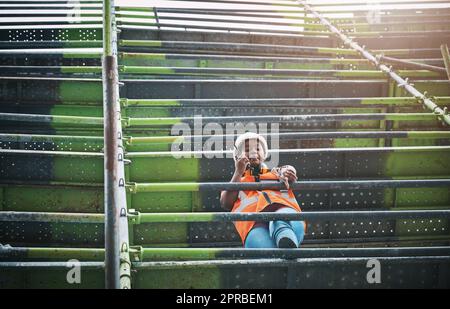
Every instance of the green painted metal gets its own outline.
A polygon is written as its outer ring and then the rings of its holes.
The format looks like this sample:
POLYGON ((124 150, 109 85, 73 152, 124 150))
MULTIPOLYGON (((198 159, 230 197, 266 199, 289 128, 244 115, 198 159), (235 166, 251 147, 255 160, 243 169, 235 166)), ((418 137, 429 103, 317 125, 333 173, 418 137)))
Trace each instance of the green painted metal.
MULTIPOLYGON (((126 47, 149 47, 153 48, 157 47, 162 48, 168 47, 169 48, 180 46, 180 47, 195 48, 202 50, 219 50, 227 48, 227 44, 215 44, 208 46, 207 44, 198 42, 185 42, 167 41, 145 40, 119 40, 119 46, 126 47)), ((289 46, 277 45, 250 44, 242 44, 242 48, 256 49, 260 48, 263 52, 266 49, 282 50, 314 53, 323 54, 355 55, 358 55, 353 50, 349 49, 318 47, 289 46)))
MULTIPOLYGON (((210 223, 220 218, 218 192, 208 192, 204 185, 227 181, 234 165, 228 151, 217 151, 224 157, 208 160, 203 157, 210 152, 184 152, 185 158, 176 159, 170 151, 171 144, 183 141, 170 132, 171 125, 190 121, 195 112, 202 110, 203 116, 224 120, 240 117, 241 110, 271 110, 267 115, 318 115, 317 119, 299 129, 285 126, 285 132, 304 131, 353 132, 351 136, 329 138, 319 134, 311 140, 282 141, 280 154, 283 162, 295 165, 303 178, 400 179, 449 179, 448 130, 431 114, 422 112, 423 98, 411 96, 409 92, 390 83, 383 86, 375 80, 385 78, 354 50, 343 48, 325 32, 316 31, 325 27, 303 9, 295 18, 274 6, 266 19, 282 17, 291 26, 304 26, 305 37, 270 36, 270 44, 267 36, 255 34, 249 39, 243 34, 222 34, 214 45, 213 33, 188 31, 184 33, 122 27, 119 39, 121 73, 127 80, 121 90, 128 98, 121 98, 122 138, 127 162, 123 184, 127 190, 127 204, 130 209, 129 245, 120 248, 121 286, 182 288, 309 287, 348 287, 355 283, 365 288, 366 258, 303 258, 292 261, 281 259, 239 259, 239 254, 226 258, 230 246, 241 246, 232 224, 210 223), (334 79, 372 80, 381 88, 378 97, 318 98, 320 89, 306 86, 298 98, 256 99, 244 95, 239 99, 176 99, 175 91, 163 99, 147 99, 138 86, 131 92, 127 83, 157 77, 163 81, 170 75, 190 80, 205 74, 232 77, 253 79, 293 71, 299 79, 301 74, 328 75, 334 79), (327 164, 339 163, 339 170, 325 174, 327 164), (341 121, 320 121, 320 115, 329 115, 341 121), (250 52, 235 49, 229 54, 216 54, 237 47, 249 48, 250 52), (168 262, 141 262, 151 258, 167 259, 168 262), (358 132, 379 134, 375 136, 358 136, 358 132), (306 57, 293 56, 302 49, 306 57), (204 49, 213 54, 193 54, 204 49), (380 134, 402 132, 396 137, 380 134), (183 258, 201 260, 176 262, 183 258)), ((22 120, 0 130, 0 145, 1 151, 0 216, 22 215, 20 222, 2 222, 2 239, 13 246, 7 262, 0 258, 0 287, 97 288, 104 286, 102 213, 104 197, 102 88, 100 78, 85 78, 101 72, 98 62, 81 66, 80 61, 99 59, 102 54, 89 50, 111 40, 98 28, 70 27, 57 29, 53 37, 1 45, 7 48, 46 48, 49 60, 37 50, 0 54, 1 61, 35 61, 21 65, 21 74, 65 74, 71 78, 38 77, 30 75, 0 78, 3 99, 0 114, 16 114, 22 120), (83 271, 82 285, 66 284, 64 264, 69 258, 78 258, 85 263, 97 263, 83 271), (58 261, 59 265, 29 264, 58 261), (84 50, 72 51, 73 46, 84 50)), ((356 12, 353 18, 337 16, 329 20, 378 53, 422 63, 442 66, 438 48, 428 48, 449 34, 446 13, 424 9, 420 17, 408 10, 395 10, 381 17, 381 25, 369 25, 363 12, 356 12)), ((448 211, 450 203, 449 187, 420 186, 295 191, 306 215, 314 210, 368 211, 379 213, 448 211), (319 206, 317 201, 330 203, 319 206)), ((430 247, 449 244, 449 220, 440 218, 392 219, 373 220, 373 233, 368 220, 362 220, 367 234, 356 235, 351 226, 356 220, 337 220, 323 236, 313 228, 304 243, 305 249, 337 247, 332 254, 356 247, 413 246, 430 247)), ((429 257, 394 257, 389 249, 382 265, 415 276, 401 279, 407 285, 421 284, 428 287, 445 287, 439 271, 448 266, 448 261, 429 257), (428 275, 415 274, 418 264, 428 275)), ((450 105, 450 87, 442 77, 428 72, 404 70, 399 75, 412 79, 414 86, 442 109, 450 105)), ((155 19, 155 8, 117 7, 120 17, 155 19)), ((264 12, 209 10, 197 9, 197 19, 214 15, 220 19, 228 14, 243 17, 264 12)), ((167 23, 163 14, 195 14, 195 10, 158 8, 160 26, 167 23)), ((81 5, 81 17, 98 15, 101 5, 90 8, 81 5)), ((192 98, 203 97, 203 84, 196 84, 192 98)), ((403 285, 383 277, 383 287, 403 285)), ((11 33, 19 38, 23 33, 14 26, 11 33)), ((114 14, 112 9, 106 16, 113 23, 114 14)), ((342 84, 336 82, 331 86, 338 91, 342 84)), ((326 220, 320 228, 334 221, 326 220)))
MULTIPOLYGON (((416 98, 410 97, 378 97, 374 98, 366 97, 364 98, 342 98, 338 99, 334 98, 309 98, 287 99, 280 99, 276 100, 268 99, 228 99, 224 100, 218 99, 181 99, 177 100, 167 99, 121 99, 122 105, 126 107, 140 106, 159 107, 179 107, 199 104, 216 105, 219 103, 224 106, 229 106, 234 103, 239 105, 243 103, 261 104, 262 107, 270 101, 279 102, 285 106, 308 106, 307 103, 312 101, 316 106, 322 101, 326 102, 325 104, 329 106, 338 107, 341 105, 345 105, 346 102, 363 106, 376 105, 383 105, 381 106, 391 105, 402 106, 417 105, 418 102, 416 98)), ((440 104, 450 104, 450 96, 443 97, 435 97, 436 102, 440 104)))
POLYGON ((80 261, 102 261, 104 258, 104 249, 78 248, 55 248, 33 247, 13 247, 9 248, 1 248, 0 253, 2 257, 7 258, 11 257, 17 260, 36 261, 40 260, 57 261, 67 261, 71 259, 76 259, 80 261))
POLYGON ((100 213, 103 211, 103 189, 93 187, 88 184, 80 185, 76 187, 67 185, 63 186, 58 186, 53 182, 49 182, 47 186, 32 186, 24 184, 20 185, 11 185, 0 184, 3 194, 1 198, 3 206, 3 211, 26 211, 71 212, 100 213))
POLYGON ((314 248, 292 249, 262 249, 208 248, 143 248, 141 253, 143 261, 172 261, 226 259, 233 258, 237 259, 242 258, 255 258, 260 256, 276 258, 285 258, 294 257, 298 258, 305 257, 350 257, 359 256, 363 251, 362 255, 367 257, 398 256, 408 256, 408 252, 414 252, 419 256, 429 256, 441 251, 448 252, 449 247, 440 247, 426 248, 420 247, 414 248, 404 247, 402 248, 366 248, 362 249, 356 248, 338 248, 320 249, 314 248))
MULTIPOLYGON (((225 76, 229 75, 234 76, 242 76, 246 75, 255 76, 269 76, 280 77, 288 75, 289 76, 327 76, 345 78, 385 78, 384 73, 380 71, 360 70, 321 70, 267 69, 239 69, 217 68, 201 68, 167 67, 120 66, 120 72, 127 74, 167 75, 190 75, 225 76)), ((443 75, 438 72, 432 72, 425 70, 400 70, 399 74, 407 77, 424 78, 439 77, 443 75)))

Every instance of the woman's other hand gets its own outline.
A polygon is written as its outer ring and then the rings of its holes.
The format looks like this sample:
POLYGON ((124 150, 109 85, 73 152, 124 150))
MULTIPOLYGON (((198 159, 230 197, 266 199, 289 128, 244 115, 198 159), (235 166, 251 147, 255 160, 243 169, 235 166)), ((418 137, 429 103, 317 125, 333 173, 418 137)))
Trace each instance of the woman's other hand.
POLYGON ((293 166, 287 165, 280 168, 280 174, 279 172, 280 181, 284 183, 287 189, 291 188, 290 187, 289 183, 294 182, 298 179, 296 174, 296 170, 293 166))

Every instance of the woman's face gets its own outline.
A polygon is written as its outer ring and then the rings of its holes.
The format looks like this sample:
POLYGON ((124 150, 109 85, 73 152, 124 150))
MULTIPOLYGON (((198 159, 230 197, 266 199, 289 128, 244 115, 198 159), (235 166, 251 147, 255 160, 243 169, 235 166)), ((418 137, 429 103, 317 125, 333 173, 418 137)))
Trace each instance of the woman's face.
POLYGON ((257 140, 258 139, 251 139, 245 141, 245 153, 246 157, 250 159, 250 165, 254 166, 258 166, 262 163, 261 160, 259 144, 257 140))

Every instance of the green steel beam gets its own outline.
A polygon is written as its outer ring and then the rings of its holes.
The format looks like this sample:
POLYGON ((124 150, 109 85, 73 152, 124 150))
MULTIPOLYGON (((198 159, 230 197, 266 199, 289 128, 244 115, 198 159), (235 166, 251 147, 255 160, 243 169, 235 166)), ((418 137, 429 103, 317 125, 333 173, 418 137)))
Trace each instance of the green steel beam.
POLYGON ((71 213, 42 212, 26 212, 8 211, 0 212, 0 221, 5 222, 16 221, 25 222, 39 222, 62 223, 96 223, 96 224, 105 222, 105 218, 104 214, 71 213))
POLYGON ((177 117, 145 118, 130 118, 124 119, 123 126, 128 127, 155 126, 169 126, 185 122, 194 122, 197 118, 198 122, 201 118, 202 123, 229 123, 252 122, 291 122, 308 121, 312 122, 331 121, 360 120, 385 120, 408 121, 429 121, 436 120, 436 115, 432 113, 378 113, 374 114, 328 114, 306 115, 271 115, 249 116, 232 116, 210 117, 177 117))
POLYGON ((45 124, 62 125, 85 126, 103 126, 103 117, 88 117, 72 116, 50 115, 29 114, 9 113, 0 113, 0 120, 5 121, 10 121, 27 122, 45 124))
MULTIPOLYGON (((421 101, 413 97, 366 97, 364 98, 281 98, 255 99, 251 98, 239 99, 180 99, 176 100, 168 99, 121 99, 121 104, 125 107, 138 107, 142 106, 157 107, 178 107, 201 106, 208 106, 240 107, 244 104, 248 106, 274 107, 278 106, 287 107, 347 107, 360 107, 376 105, 377 106, 387 106, 391 105, 398 106, 414 106, 421 101)), ((437 103, 442 104, 450 104, 450 97, 434 97, 437 103)))
POLYGON ((0 149, 0 153, 10 154, 17 155, 23 154, 24 155, 45 155, 57 157, 81 157, 90 158, 88 157, 95 158, 103 158, 103 154, 101 153, 78 152, 62 151, 50 151, 28 150, 16 150, 4 149, 0 149))
MULTIPOLYGON (((324 70, 302 69, 268 69, 246 68, 218 68, 178 67, 130 66, 120 65, 119 72, 128 74, 165 75, 199 75, 220 76, 249 75, 258 77, 263 76, 300 76, 317 77, 328 76, 342 78, 385 78, 385 74, 381 71, 369 70, 324 70)), ((24 73, 58 74, 98 74, 102 72, 102 68, 98 66, 0 66, 0 70, 6 73, 17 75, 18 74, 24 75, 24 73)), ((426 70, 400 70, 399 74, 406 77, 422 78, 441 77, 446 72, 433 72, 426 70)))
MULTIPOLYGON (((410 147, 371 147, 349 148, 327 148, 295 149, 273 149, 269 150, 269 155, 271 152, 286 153, 296 153, 300 154, 307 153, 334 152, 332 153, 350 152, 362 152, 366 153, 371 152, 406 152, 413 151, 422 152, 445 151, 450 151, 450 146, 434 146, 416 147, 412 146, 410 147)), ((174 153, 170 151, 165 152, 131 152, 126 154, 126 157, 131 158, 158 157, 173 157, 174 153)), ((210 154, 221 154, 225 155, 233 152, 228 150, 226 151, 189 151, 179 152, 180 155, 185 155, 192 156, 195 154, 205 155, 210 154)))
MULTIPOLYGON (((374 220, 387 219, 407 219, 442 218, 446 219, 450 218, 450 210, 402 210, 380 211, 335 211, 305 212, 292 214, 272 213, 231 213, 227 212, 197 213, 143 213, 130 209, 127 216, 130 224, 156 223, 193 222, 221 222, 244 221, 259 221, 286 220, 329 221, 346 219, 349 220, 361 220, 370 219, 374 220)), ((0 222, 15 222, 19 221, 23 223, 32 222, 67 223, 84 223, 95 224, 104 223, 105 216, 101 214, 73 213, 35 212, 30 212, 2 211, 0 214, 0 222)))
MULTIPOLYGON (((181 67, 125 66, 119 66, 119 72, 127 74, 167 75, 196 75, 201 76, 205 75, 214 76, 232 76, 249 75, 257 77, 266 76, 300 76, 317 77, 328 76, 340 78, 385 78, 385 74, 381 71, 371 70, 318 70, 296 69, 260 69, 248 68, 244 69, 240 68, 213 68, 181 67)), ((427 70, 400 70, 399 74, 406 77, 416 77, 414 78, 425 77, 430 78, 443 76, 443 72, 431 72, 427 70)), ((69 70, 78 70, 75 68, 65 68, 62 72, 69 70)))
MULTIPOLYGON (((406 138, 435 139, 450 138, 450 131, 367 131, 339 131, 337 132, 294 132, 271 134, 262 134, 266 137, 277 137, 281 140, 286 139, 292 140, 311 139, 352 138, 381 138, 385 137, 396 138, 406 138)), ((200 138, 203 140, 211 140, 222 141, 227 138, 234 138, 236 135, 219 135, 200 135, 166 136, 151 136, 135 137, 131 136, 126 138, 126 145, 136 145, 146 143, 162 143, 187 142, 192 141, 192 139, 200 138)), ((0 133, 0 141, 2 141, 2 136, 0 133)))
MULTIPOLYGON (((293 190, 323 189, 364 189, 387 188, 425 187, 445 187, 450 185, 450 179, 424 179, 420 180, 402 179, 381 179, 367 180, 363 179, 359 180, 320 180, 298 181, 290 184, 290 188, 293 190)), ((260 190, 264 188, 269 189, 276 189, 280 190, 284 188, 283 184, 276 182, 271 184, 255 183, 230 183, 210 182, 206 183, 190 182, 169 182, 165 183, 127 183, 128 191, 132 193, 149 192, 196 192, 204 190, 241 190, 245 187, 245 190, 260 190)))
POLYGON ((76 259, 82 261, 103 261, 105 249, 89 248, 56 248, 34 247, 13 247, 0 245, 0 258, 3 262, 7 259, 15 261, 30 260, 60 261, 67 261, 71 259, 76 259))
MULTIPOLYGON (((239 260, 235 259, 223 260, 213 260, 200 262, 198 261, 186 261, 144 262, 133 262, 133 266, 138 270, 164 270, 162 271, 189 269, 194 271, 199 268, 213 269, 218 266, 236 267, 241 266, 245 267, 252 266, 259 266, 266 267, 270 266, 282 268, 291 265, 310 265, 326 263, 331 263, 332 266, 358 261, 366 264, 368 259, 365 257, 328 257, 324 258, 300 258, 293 260, 281 260, 276 258, 258 259, 251 259, 239 260)), ((408 261, 421 263, 422 262, 430 262, 435 260, 440 261, 450 261, 450 257, 446 256, 432 257, 434 256, 422 256, 420 257, 379 257, 381 262, 394 261, 408 261)))
POLYGON ((312 248, 290 249, 261 249, 209 248, 141 248, 138 257, 140 261, 162 261, 201 260, 254 258, 282 258, 286 259, 307 258, 342 257, 383 257, 416 256, 446 256, 450 255, 450 247, 439 247, 414 247, 384 248, 312 248))
POLYGON ((101 144, 103 147, 103 137, 97 136, 84 136, 62 135, 51 135, 29 134, 20 134, 4 133, 0 133, 0 142, 9 142, 30 143, 34 143, 38 142, 43 143, 47 142, 50 143, 86 143, 101 144))
POLYGON ((328 54, 351 55, 359 55, 355 51, 348 49, 321 47, 297 46, 276 45, 260 44, 252 44, 236 43, 231 45, 227 43, 215 43, 187 41, 169 41, 147 40, 119 40, 119 46, 124 47, 138 47, 161 48, 175 49, 180 48, 194 49, 199 50, 218 51, 241 52, 239 53, 248 52, 268 52, 281 54, 284 53, 307 53, 328 54))
MULTIPOLYGON (((213 122, 217 123, 258 122, 262 121, 273 122, 288 122, 309 121, 313 122, 322 121, 370 120, 385 120, 408 121, 431 121, 436 119, 434 113, 376 113, 372 114, 324 114, 302 115, 271 115, 249 116, 233 116, 211 117, 201 117, 202 123, 208 123, 213 122)), ((103 117, 89 117, 33 114, 0 113, 0 120, 5 121, 31 123, 59 125, 81 126, 98 127, 103 125, 103 117)), ((201 119, 194 117, 160 117, 138 118, 129 117, 122 120, 122 125, 126 127, 157 126, 165 126, 194 121, 201 119)))

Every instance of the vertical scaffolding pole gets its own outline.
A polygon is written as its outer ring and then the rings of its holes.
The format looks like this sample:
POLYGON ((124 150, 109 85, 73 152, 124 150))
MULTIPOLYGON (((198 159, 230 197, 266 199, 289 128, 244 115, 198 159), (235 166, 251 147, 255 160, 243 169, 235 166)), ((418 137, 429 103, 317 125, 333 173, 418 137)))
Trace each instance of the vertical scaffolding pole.
POLYGON ((117 64, 116 59, 113 54, 112 23, 113 0, 103 0, 103 46, 102 69, 103 91, 104 134, 104 195, 105 227, 105 287, 109 289, 118 289, 120 280, 119 274, 120 260, 119 256, 118 219, 119 213, 116 208, 117 200, 118 174, 118 167, 116 159, 118 155, 118 147, 117 124, 115 117, 116 113, 115 108, 115 102, 118 98, 115 90, 115 86, 118 82, 118 78, 114 68, 117 64))
POLYGON ((129 250, 128 227, 125 183, 124 160, 120 105, 117 54, 117 33, 114 12, 114 0, 103 0, 103 49, 102 68, 103 89, 104 135, 104 154, 105 232, 105 286, 110 289, 131 288, 129 250))

